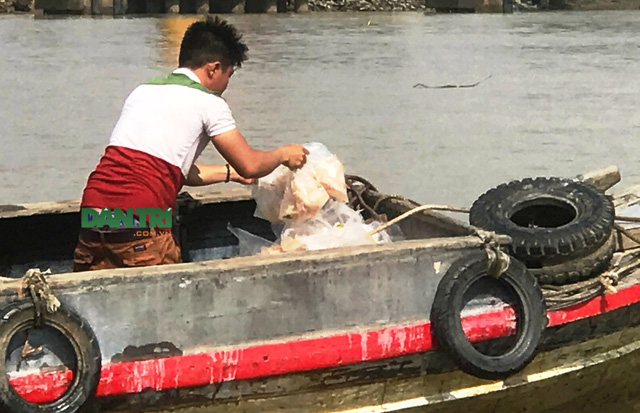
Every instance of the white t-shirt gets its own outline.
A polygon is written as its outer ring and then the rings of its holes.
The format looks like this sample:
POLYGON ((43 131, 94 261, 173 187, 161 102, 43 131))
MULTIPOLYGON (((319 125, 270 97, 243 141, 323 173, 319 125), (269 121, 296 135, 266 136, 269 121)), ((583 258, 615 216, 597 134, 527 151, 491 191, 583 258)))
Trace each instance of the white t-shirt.
MULTIPOLYGON (((121 115, 114 129, 104 154, 96 168, 89 177, 82 199, 82 207, 119 208, 173 208, 178 194, 191 167, 213 136, 235 129, 235 123, 230 108, 221 97, 194 87, 178 84, 144 84, 139 86, 129 95, 124 104, 121 115)), ((196 75, 188 69, 180 68, 173 73, 187 75, 191 80, 200 83, 196 75)))
MULTIPOLYGON (((193 163, 199 156, 213 136, 235 129, 235 122, 228 104, 220 97, 194 88, 181 85, 166 85, 144 84, 137 87, 126 100, 120 117, 112 133, 109 144, 139 150, 164 160, 180 168, 185 178, 193 163)), ((189 69, 179 68, 172 73, 183 74, 200 84, 198 77, 189 69)))

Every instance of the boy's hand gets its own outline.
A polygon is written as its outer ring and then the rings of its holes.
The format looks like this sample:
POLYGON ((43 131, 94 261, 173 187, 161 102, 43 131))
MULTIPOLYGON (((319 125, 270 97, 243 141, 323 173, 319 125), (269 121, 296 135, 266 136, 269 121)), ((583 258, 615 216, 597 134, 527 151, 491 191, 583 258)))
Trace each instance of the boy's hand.
POLYGON ((298 169, 304 166, 307 160, 306 154, 309 154, 309 151, 301 145, 297 144, 293 144, 289 145, 286 145, 280 148, 281 154, 281 163, 289 168, 289 169, 294 170, 298 169))

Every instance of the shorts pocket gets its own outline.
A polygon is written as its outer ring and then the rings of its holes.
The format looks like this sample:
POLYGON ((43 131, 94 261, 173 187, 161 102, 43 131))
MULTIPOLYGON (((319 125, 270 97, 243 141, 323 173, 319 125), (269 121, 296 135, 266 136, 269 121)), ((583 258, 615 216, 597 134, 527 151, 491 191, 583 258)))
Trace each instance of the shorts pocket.
POLYGON ((82 271, 86 271, 90 270, 95 260, 94 252, 95 248, 91 248, 91 247, 81 240, 80 239, 73 253, 73 271, 76 272, 82 271))
POLYGON ((130 242, 121 252, 123 266, 128 267, 134 267, 156 265, 160 264, 164 256, 161 243, 156 237, 130 242))

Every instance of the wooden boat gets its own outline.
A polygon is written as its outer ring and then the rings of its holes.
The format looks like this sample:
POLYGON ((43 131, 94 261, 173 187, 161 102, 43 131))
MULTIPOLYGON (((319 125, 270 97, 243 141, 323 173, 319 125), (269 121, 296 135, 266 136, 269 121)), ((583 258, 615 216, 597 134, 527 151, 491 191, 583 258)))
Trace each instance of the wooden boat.
MULTIPOLYGON (((89 411, 139 411, 183 408, 188 412, 379 412, 400 411, 537 412, 569 404, 572 411, 618 399, 630 404, 634 382, 622 379, 634 374, 640 361, 640 272, 628 270, 635 260, 634 242, 618 240, 617 268, 628 268, 615 287, 592 284, 593 296, 563 308, 547 309, 544 326, 531 326, 508 295, 495 288, 500 277, 487 277, 487 289, 478 283, 479 294, 466 302, 461 324, 470 343, 488 358, 499 358, 501 349, 518 346, 521 329, 545 330, 524 364, 493 379, 480 378, 463 371, 439 343, 431 318, 440 282, 457 262, 503 249, 511 242, 510 236, 495 234, 488 237, 463 221, 432 210, 421 210, 398 222, 406 239, 390 243, 247 257, 237 256, 237 240, 227 229, 228 224, 274 240, 269 224, 253 216, 255 204, 244 188, 182 197, 176 222, 186 264, 71 273, 71 258, 80 225, 77 201, 0 206, 0 275, 0 340, 0 402, 5 412, 74 412, 82 405, 89 411), (28 269, 51 269, 53 274, 45 278, 28 269), (57 300, 63 305, 55 313, 45 310, 57 300)), ((365 184, 357 196, 391 220, 416 207, 414 203, 401 197, 383 195, 365 184)), ((635 189, 615 199, 619 208, 638 202, 635 189)))

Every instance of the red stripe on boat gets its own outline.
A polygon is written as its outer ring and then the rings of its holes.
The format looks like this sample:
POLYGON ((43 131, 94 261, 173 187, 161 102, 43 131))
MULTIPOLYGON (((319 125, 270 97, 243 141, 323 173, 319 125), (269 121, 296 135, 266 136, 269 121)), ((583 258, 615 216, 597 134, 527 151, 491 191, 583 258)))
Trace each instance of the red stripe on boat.
POLYGON ((636 303, 640 301, 640 284, 636 284, 632 286, 616 292, 596 297, 584 303, 565 308, 557 311, 549 312, 549 327, 564 324, 581 319, 594 316, 603 313, 636 303))
POLYGON ((29 402, 34 403, 46 403, 57 399, 63 395, 73 380, 73 372, 70 370, 62 370, 60 371, 55 371, 9 377, 10 383, 23 398, 29 402))
MULTIPOLYGON (((360 331, 343 332, 314 337, 305 337, 284 341, 277 341, 164 358, 106 364, 102 369, 97 395, 102 396, 135 393, 147 390, 162 390, 198 386, 232 380, 249 379, 338 366, 366 361, 372 361, 429 351, 437 347, 437 341, 432 334, 429 320, 410 324, 360 331)), ((617 309, 640 301, 640 285, 635 285, 615 293, 595 298, 587 302, 549 313, 549 326, 556 326, 617 309)), ((499 310, 464 316, 462 320, 463 328, 470 341, 480 341, 505 336, 514 332, 516 319, 513 308, 505 307, 499 310)), ((19 394, 33 402, 41 403, 54 400, 59 397, 67 387, 71 376, 58 375, 59 379, 52 379, 51 372, 10 378, 11 383, 19 394)))

